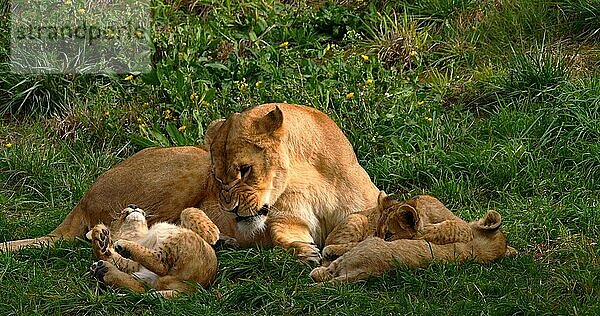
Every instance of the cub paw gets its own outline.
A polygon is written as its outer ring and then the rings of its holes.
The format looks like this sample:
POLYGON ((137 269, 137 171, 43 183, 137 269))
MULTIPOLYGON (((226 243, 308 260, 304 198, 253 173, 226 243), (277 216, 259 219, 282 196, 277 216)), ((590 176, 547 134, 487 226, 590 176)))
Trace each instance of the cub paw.
POLYGON ((296 256, 298 258, 305 262, 309 263, 311 265, 319 265, 322 259, 320 251, 316 244, 312 243, 296 241, 291 243, 291 248, 296 256))
POLYGON ((313 269, 310 273, 310 277, 316 282, 324 282, 333 279, 333 275, 330 273, 326 267, 318 267, 313 269))
POLYGON ((235 249, 239 248, 239 244, 237 240, 238 239, 221 234, 220 233, 219 238, 215 244, 214 245, 215 250, 231 249, 235 249))
POLYGON ((119 241, 115 242, 114 246, 114 250, 123 257, 128 259, 131 257, 131 253, 126 247, 124 244, 126 243, 120 239, 119 241))
POLYGON ((101 260, 98 261, 93 263, 90 268, 92 275, 93 278, 103 283, 104 283, 104 277, 108 271, 109 271, 108 266, 105 261, 101 260))
POLYGON ((112 254, 112 241, 110 237, 110 233, 104 225, 100 224, 94 227, 86 236, 91 240, 92 246, 93 251, 97 258, 104 260, 108 259, 112 254))
POLYGON ((340 257, 340 255, 336 253, 331 246, 331 245, 323 248, 321 265, 325 267, 326 267, 332 262, 338 258, 340 257))

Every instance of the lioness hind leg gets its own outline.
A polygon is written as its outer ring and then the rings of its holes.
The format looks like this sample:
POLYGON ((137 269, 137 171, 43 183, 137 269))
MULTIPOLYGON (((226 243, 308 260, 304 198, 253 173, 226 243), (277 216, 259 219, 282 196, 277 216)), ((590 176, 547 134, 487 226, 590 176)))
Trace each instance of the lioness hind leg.
POLYGON ((44 237, 40 237, 36 238, 19 240, 3 242, 0 242, 0 252, 14 252, 27 247, 34 247, 38 248, 44 246, 52 246, 59 237, 47 236, 44 237))
POLYGON ((128 289, 140 293, 147 291, 143 283, 131 275, 127 273, 123 272, 118 269, 111 263, 107 261, 101 260, 100 261, 93 263, 91 267, 92 275, 94 278, 103 283, 110 286, 128 289))
POLYGON ((215 245, 219 239, 219 235, 220 233, 217 227, 202 210, 195 208, 188 208, 182 211, 180 218, 181 222, 180 226, 191 230, 202 237, 203 239, 211 245, 215 245))

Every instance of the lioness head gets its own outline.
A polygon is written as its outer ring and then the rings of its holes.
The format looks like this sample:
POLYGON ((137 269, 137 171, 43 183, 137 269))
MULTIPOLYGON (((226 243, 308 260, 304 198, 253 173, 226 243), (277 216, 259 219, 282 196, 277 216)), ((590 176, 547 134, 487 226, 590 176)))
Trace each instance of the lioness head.
POLYGON ((217 121, 212 123, 207 130, 205 140, 210 149, 213 176, 219 189, 218 199, 221 208, 235 216, 240 231, 252 234, 264 229, 268 212, 285 188, 289 160, 283 138, 285 129, 283 111, 276 105, 256 107, 241 113, 235 113, 226 120, 217 121))

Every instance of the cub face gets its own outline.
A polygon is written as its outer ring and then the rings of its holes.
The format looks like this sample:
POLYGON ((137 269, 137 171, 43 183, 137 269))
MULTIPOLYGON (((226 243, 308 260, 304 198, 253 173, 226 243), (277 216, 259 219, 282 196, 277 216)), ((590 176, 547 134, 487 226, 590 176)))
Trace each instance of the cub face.
POLYGON ((379 195, 377 208, 380 209, 381 216, 376 228, 374 236, 381 238, 387 241, 392 241, 400 239, 413 239, 417 234, 423 225, 419 215, 416 209, 410 205, 398 201, 384 194, 379 195))
POLYGON ((226 120, 213 122, 206 131, 206 142, 210 147, 213 177, 219 190, 218 199, 221 208, 235 217, 239 229, 243 232, 253 234, 264 229, 269 210, 284 191, 289 163, 286 147, 282 145, 282 138, 284 130, 283 121, 283 112, 275 105, 268 113, 252 113, 246 112, 233 114, 226 120))

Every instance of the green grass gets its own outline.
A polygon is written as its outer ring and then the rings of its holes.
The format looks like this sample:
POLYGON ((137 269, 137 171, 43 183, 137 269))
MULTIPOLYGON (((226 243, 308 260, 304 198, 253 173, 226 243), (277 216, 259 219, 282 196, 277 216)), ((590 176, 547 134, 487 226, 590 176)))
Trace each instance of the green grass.
MULTIPOLYGON (((522 252, 492 264, 434 264, 426 269, 399 269, 366 282, 339 286, 311 287, 308 267, 278 248, 219 251, 219 280, 212 288, 171 300, 113 290, 102 291, 87 271, 93 258, 87 241, 64 242, 52 248, 30 249, 12 254, 0 254, 0 314, 339 314, 599 314, 600 252, 596 242, 600 236, 600 93, 598 23, 599 1, 493 1, 439 0, 389 2, 381 1, 295 2, 257 1, 206 1, 188 11, 186 2, 177 3, 182 9, 154 2, 154 70, 125 81, 125 76, 31 76, 6 73, 8 38, 0 34, 0 190, 0 241, 38 236, 50 232, 72 208, 99 174, 145 146, 199 144, 209 121, 266 101, 307 104, 325 112, 337 122, 353 145, 359 159, 378 187, 404 198, 421 192, 435 195, 466 220, 476 219, 489 208, 501 212, 508 243, 522 252)), ((0 26, 7 25, 7 10, 1 10, 0 26)))

